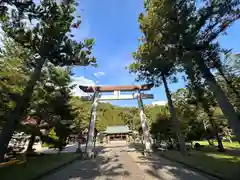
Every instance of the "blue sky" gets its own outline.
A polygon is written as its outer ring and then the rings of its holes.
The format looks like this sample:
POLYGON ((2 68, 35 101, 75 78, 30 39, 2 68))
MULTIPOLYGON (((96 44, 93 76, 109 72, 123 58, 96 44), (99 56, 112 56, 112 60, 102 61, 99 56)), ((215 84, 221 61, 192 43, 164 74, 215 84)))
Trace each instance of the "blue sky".
MULTIPOLYGON (((89 67, 85 68, 79 67, 73 68, 73 72, 75 75, 74 79, 76 83, 81 84, 119 85, 123 85, 130 84, 130 85, 137 84, 134 80, 134 75, 130 75, 125 68, 128 64, 132 62, 132 58, 131 54, 135 51, 139 43, 138 39, 141 35, 139 30, 137 21, 139 13, 144 11, 143 6, 143 0, 87 0, 80 0, 78 10, 76 12, 82 16, 82 23, 80 29, 74 30, 77 40, 81 40, 85 38, 95 38, 96 42, 93 52, 93 55, 97 58, 98 68, 93 68, 89 67)), ((232 27, 228 29, 228 35, 219 37, 219 41, 223 48, 233 48, 233 52, 240 52, 240 45, 239 47, 240 38, 239 34, 240 28, 240 22, 236 22, 232 27)), ((152 89, 149 93, 153 93, 156 99, 152 100, 145 100, 144 103, 149 104, 153 101, 165 101, 166 97, 164 92, 164 88, 162 87, 152 89)), ((124 106, 135 106, 137 103, 133 100, 131 101, 112 101, 113 104, 124 106)), ((175 91, 179 88, 184 87, 184 83, 181 79, 178 83, 170 84, 171 91, 175 91)), ((77 92, 78 95, 81 92, 77 92)))

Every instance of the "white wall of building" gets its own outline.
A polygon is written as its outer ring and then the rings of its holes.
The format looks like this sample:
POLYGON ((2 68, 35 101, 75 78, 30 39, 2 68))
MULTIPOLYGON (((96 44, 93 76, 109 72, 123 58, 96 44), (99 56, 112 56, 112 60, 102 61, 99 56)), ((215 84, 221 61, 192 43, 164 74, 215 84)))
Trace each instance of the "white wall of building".
POLYGON ((151 105, 163 105, 161 106, 167 105, 167 101, 156 101, 151 103, 153 104, 151 105))

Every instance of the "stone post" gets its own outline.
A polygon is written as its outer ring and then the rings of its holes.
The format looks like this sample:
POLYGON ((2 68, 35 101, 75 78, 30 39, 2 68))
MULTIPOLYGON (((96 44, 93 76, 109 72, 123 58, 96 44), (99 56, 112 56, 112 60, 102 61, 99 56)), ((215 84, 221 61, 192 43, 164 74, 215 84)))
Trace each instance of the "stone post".
POLYGON ((150 134, 148 128, 146 116, 144 112, 144 108, 143 103, 141 96, 140 92, 139 94, 138 92, 138 103, 140 114, 141 125, 144 139, 145 149, 147 152, 151 152, 152 150, 152 144, 150 134))
POLYGON ((90 158, 93 153, 93 147, 95 131, 95 125, 97 110, 98 100, 99 96, 99 92, 97 90, 95 93, 94 91, 93 100, 91 115, 91 120, 90 118, 88 133, 86 146, 85 150, 85 154, 90 158))

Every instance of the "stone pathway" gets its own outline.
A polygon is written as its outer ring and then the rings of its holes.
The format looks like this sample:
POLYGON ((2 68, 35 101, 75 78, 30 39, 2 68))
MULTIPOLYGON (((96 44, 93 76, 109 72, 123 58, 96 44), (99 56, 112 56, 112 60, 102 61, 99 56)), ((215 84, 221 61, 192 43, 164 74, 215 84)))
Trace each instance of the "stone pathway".
POLYGON ((199 173, 194 172, 185 168, 178 164, 167 160, 163 158, 156 157, 144 158, 137 152, 127 152, 126 149, 127 145, 123 143, 118 144, 110 144, 103 147, 99 148, 99 154, 96 159, 90 160, 81 161, 77 161, 54 173, 42 179, 43 180, 108 180, 179 180, 207 180, 211 178, 205 176, 199 173))
POLYGON ((134 162, 128 154, 124 149, 127 145, 122 145, 114 147, 116 145, 110 145, 98 148, 99 154, 96 159, 90 160, 81 161, 77 161, 70 165, 69 165, 61 170, 54 173, 42 179, 43 180, 56 180, 54 179, 61 180, 124 180, 140 180, 144 179, 144 174, 134 162))

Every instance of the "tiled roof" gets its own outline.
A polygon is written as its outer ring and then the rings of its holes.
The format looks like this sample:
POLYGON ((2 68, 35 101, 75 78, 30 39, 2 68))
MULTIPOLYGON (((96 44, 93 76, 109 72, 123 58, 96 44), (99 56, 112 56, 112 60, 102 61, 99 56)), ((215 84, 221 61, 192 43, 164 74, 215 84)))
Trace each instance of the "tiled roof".
POLYGON ((131 131, 128 126, 122 125, 118 125, 114 126, 108 126, 106 130, 105 129, 105 133, 110 134, 123 133, 127 133, 131 132, 131 131))

